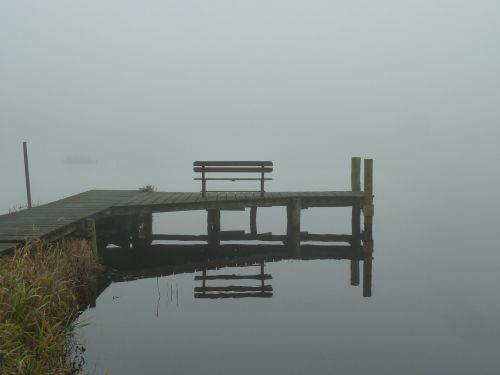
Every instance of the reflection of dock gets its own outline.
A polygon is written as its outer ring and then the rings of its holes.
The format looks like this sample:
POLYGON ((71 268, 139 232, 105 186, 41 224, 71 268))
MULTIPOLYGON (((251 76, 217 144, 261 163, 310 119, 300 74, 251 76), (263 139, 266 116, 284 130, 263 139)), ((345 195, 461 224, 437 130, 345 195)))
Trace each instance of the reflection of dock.
POLYGON ((264 273, 264 262, 260 262, 262 263, 254 265, 260 268, 260 274, 217 274, 207 275, 207 269, 202 270, 202 275, 195 276, 195 280, 200 280, 203 284, 194 288, 194 298, 207 298, 211 299, 224 298, 237 298, 258 297, 263 298, 268 297, 272 297, 273 293, 272 294, 273 289, 271 285, 266 285, 266 280, 272 279, 272 276, 264 273), (237 281, 243 281, 247 281, 248 280, 257 281, 259 285, 255 286, 241 285, 233 285, 237 281), (218 286, 208 286, 207 283, 213 281, 218 282, 218 286), (225 285, 221 286, 220 283, 230 282, 232 285, 225 285))
MULTIPOLYGON (((287 245, 251 245, 245 244, 229 245, 221 245, 215 248, 203 244, 195 245, 155 245, 143 252, 114 248, 106 249, 102 254, 104 262, 107 266, 114 270, 111 276, 111 281, 116 282, 127 281, 144 278, 152 278, 182 273, 190 273, 203 272, 195 277, 196 281, 205 281, 201 286, 204 290, 206 295, 210 293, 237 292, 253 293, 273 292, 262 288, 263 282, 271 279, 272 275, 264 273, 263 264, 291 259, 298 260, 329 260, 350 261, 350 285, 359 286, 362 278, 363 297, 370 297, 372 293, 372 275, 373 241, 365 241, 362 247, 353 247, 353 245, 317 245, 307 244, 301 245, 300 256, 295 255, 287 245), (245 279, 258 281, 257 290, 210 290, 206 288, 220 285, 207 284, 213 281, 228 282, 245 279), (254 272, 234 274, 212 274, 213 270, 235 267, 250 267, 254 272), (255 273, 255 266, 261 267, 260 273, 255 273)), ((202 293, 203 289, 195 289, 195 293, 202 293)), ((223 286, 236 286, 238 285, 221 285, 223 286)))

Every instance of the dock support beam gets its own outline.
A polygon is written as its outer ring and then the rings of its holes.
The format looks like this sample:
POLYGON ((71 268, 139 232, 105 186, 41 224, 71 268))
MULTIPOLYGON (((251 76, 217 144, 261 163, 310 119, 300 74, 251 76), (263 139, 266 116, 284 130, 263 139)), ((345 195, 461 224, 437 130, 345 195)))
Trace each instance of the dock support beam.
POLYGON ((255 206, 250 208, 250 233, 254 235, 258 234, 257 233, 257 225, 256 221, 257 215, 257 206, 256 208, 255 206))
POLYGON ((300 257, 300 228, 301 206, 301 199, 293 199, 287 206, 287 243, 293 253, 298 257, 300 257))
POLYGON ((208 241, 209 245, 213 245, 217 246, 220 245, 220 232, 221 228, 220 219, 220 209, 208 209, 207 212, 207 227, 208 241))

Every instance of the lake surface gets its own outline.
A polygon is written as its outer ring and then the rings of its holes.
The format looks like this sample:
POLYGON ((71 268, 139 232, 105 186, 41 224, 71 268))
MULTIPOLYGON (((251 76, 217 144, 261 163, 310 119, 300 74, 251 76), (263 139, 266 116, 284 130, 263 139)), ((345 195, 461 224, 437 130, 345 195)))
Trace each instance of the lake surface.
MULTIPOLYGON (((417 177, 419 170, 390 170, 386 167, 375 173, 375 195, 374 246, 370 297, 363 297, 363 261, 360 261, 361 285, 351 285, 351 261, 343 259, 282 259, 240 262, 227 259, 227 264, 211 270, 214 264, 208 264, 205 275, 272 275, 265 281, 267 295, 244 298, 199 298, 204 266, 200 258, 174 275, 166 259, 148 263, 138 258, 136 267, 130 267, 112 282, 97 299, 96 306, 85 311, 80 318, 91 323, 80 331, 79 341, 85 346, 85 371, 91 374, 191 374, 196 373, 219 374, 402 374, 497 374, 500 349, 499 251, 496 239, 498 203, 490 199, 493 187, 488 185, 479 193, 471 194, 472 180, 460 180, 459 173, 450 172, 446 178, 439 179, 439 168, 429 168, 425 178, 417 177)), ((316 233, 350 233, 350 209, 304 209, 301 229, 316 233)), ((154 220, 154 233, 204 234, 206 229, 205 212, 158 214, 154 220)), ((286 215, 283 209, 267 208, 258 212, 259 232, 285 233, 286 215)), ((248 229, 248 212, 222 212, 222 230, 248 229)), ((206 280, 206 286, 261 286, 261 279, 247 280, 206 280)), ((245 246, 231 245, 237 251, 245 246)))

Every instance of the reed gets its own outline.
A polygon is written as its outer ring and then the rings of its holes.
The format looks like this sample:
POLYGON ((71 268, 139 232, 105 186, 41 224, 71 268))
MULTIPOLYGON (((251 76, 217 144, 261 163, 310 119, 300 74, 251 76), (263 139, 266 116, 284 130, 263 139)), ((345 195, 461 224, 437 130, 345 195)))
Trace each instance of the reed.
POLYGON ((70 374, 75 372, 75 366, 71 363, 66 347, 78 326, 75 317, 81 306, 87 303, 89 296, 88 286, 102 270, 96 256, 87 241, 79 239, 67 239, 51 245, 40 241, 30 243, 16 251, 12 256, 0 258, 0 374, 70 374))

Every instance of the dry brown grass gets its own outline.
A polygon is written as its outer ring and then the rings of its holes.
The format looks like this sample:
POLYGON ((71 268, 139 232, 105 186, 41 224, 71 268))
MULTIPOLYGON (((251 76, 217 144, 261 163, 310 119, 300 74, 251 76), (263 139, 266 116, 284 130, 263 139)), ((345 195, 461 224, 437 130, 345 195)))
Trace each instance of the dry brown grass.
POLYGON ((150 184, 143 186, 138 189, 139 191, 144 192, 154 192, 156 191, 156 187, 152 185, 148 185, 150 184))
POLYGON ((97 258, 86 240, 71 239, 52 244, 33 242, 16 251, 13 256, 0 258, 0 374, 68 374, 74 372, 74 368, 65 357, 65 346, 77 327, 74 318, 80 304, 86 303, 88 296, 86 285, 102 270, 97 258))

